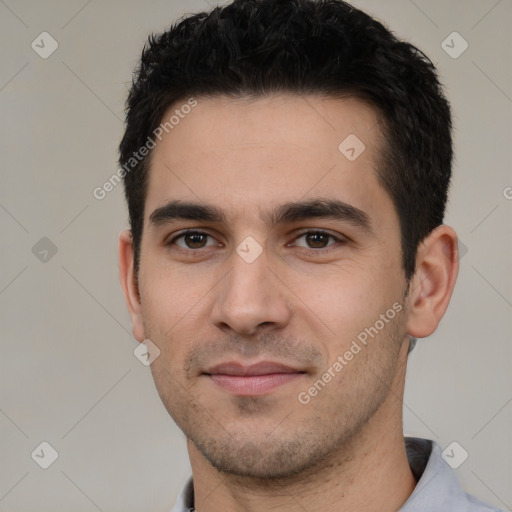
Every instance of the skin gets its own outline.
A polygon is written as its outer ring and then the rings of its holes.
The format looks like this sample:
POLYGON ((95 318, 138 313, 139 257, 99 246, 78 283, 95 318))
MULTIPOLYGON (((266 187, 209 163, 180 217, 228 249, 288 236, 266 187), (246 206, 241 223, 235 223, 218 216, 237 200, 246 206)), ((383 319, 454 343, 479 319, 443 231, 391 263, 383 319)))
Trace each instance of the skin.
POLYGON ((376 172, 381 138, 379 120, 373 108, 358 100, 284 94, 253 99, 199 98, 197 107, 158 143, 152 154, 138 277, 134 275, 132 239, 129 230, 120 234, 119 255, 121 281, 132 321, 134 337, 141 342, 148 338, 161 350, 151 367, 158 393, 170 414, 186 435, 193 474, 196 510, 202 511, 397 510, 407 499, 416 484, 407 461, 402 434, 402 405, 409 336, 425 337, 434 332, 447 307, 458 272, 457 238, 454 230, 444 224, 432 232, 419 247, 415 274, 408 284, 403 271, 399 221, 391 199, 378 180, 376 172), (289 381, 259 396, 241 396, 219 386, 206 372, 214 365, 231 360, 245 364, 268 360, 288 365, 301 372, 289 381), (370 230, 346 219, 314 218, 272 224, 268 212, 284 203, 338 199, 366 213, 370 230), (317 382, 365 328, 371 327, 397 302, 402 308, 335 376, 305 405, 296 397, 317 382), (150 222, 153 211, 175 200, 212 205, 224 212, 224 222, 180 219, 158 223, 150 222), (367 148, 352 162, 337 147, 349 134, 356 134, 367 148), (263 250, 250 264, 235 250, 250 235, 263 250), (175 239, 186 229, 195 229, 209 236, 175 239), (319 230, 337 238, 304 235, 319 230))

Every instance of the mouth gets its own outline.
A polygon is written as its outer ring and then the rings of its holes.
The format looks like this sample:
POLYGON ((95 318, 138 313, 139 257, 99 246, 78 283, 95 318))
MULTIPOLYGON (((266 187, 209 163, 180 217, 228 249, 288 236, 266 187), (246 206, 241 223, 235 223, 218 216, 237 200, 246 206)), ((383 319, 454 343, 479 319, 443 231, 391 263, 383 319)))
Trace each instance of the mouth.
POLYGON ((268 394, 272 391, 284 385, 294 381, 302 377, 307 372, 275 362, 263 361, 258 363, 250 365, 246 365, 235 362, 222 363, 211 368, 205 371, 203 375, 207 376, 214 384, 222 389, 238 396, 258 396, 268 394))

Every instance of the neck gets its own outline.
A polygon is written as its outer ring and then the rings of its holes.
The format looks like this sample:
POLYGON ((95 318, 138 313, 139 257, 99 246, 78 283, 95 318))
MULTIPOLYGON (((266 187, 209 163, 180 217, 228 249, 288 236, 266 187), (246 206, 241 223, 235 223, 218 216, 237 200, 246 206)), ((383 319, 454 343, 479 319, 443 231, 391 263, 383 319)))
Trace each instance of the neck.
POLYGON ((398 510, 412 493, 416 484, 407 459, 402 430, 402 401, 406 364, 398 372, 387 399, 365 426, 363 430, 349 440, 319 466, 285 480, 275 481, 261 481, 218 472, 209 463, 189 439, 188 446, 194 479, 195 509, 199 512, 254 512, 264 510, 277 510, 284 512, 303 510, 321 510, 325 512, 338 512, 345 509, 354 512, 389 512, 398 510))

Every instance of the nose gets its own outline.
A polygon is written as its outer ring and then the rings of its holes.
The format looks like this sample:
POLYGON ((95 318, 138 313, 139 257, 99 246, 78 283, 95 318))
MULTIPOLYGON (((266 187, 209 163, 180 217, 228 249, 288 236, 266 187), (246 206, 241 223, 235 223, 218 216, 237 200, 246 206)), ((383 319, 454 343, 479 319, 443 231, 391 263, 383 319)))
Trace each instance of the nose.
POLYGON ((231 258, 231 269, 219 285, 216 300, 211 312, 212 321, 218 328, 230 334, 236 333, 240 335, 251 336, 262 330, 276 330, 284 328, 290 320, 291 312, 287 299, 286 288, 270 267, 266 252, 264 250, 258 258, 250 263, 244 260, 238 253, 234 252, 231 258))

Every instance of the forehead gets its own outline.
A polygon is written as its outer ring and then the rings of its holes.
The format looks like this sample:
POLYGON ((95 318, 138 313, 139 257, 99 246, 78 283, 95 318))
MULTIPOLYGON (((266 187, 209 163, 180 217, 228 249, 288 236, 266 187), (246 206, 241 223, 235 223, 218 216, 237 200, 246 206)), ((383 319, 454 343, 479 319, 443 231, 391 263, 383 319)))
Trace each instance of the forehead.
POLYGON ((387 200, 388 208, 391 202, 377 180, 377 169, 380 146, 380 126, 376 111, 364 102, 353 98, 336 99, 310 95, 304 96, 281 94, 267 97, 234 99, 225 97, 196 98, 197 104, 193 109, 180 109, 188 100, 174 104, 163 117, 163 124, 174 115, 172 127, 157 144, 152 154, 146 205, 146 219, 154 209, 171 200, 180 199, 213 204, 230 210, 233 216, 249 211, 260 211, 283 203, 316 196, 331 197, 342 200, 357 207, 371 207, 370 202, 374 200, 373 210, 387 200))

